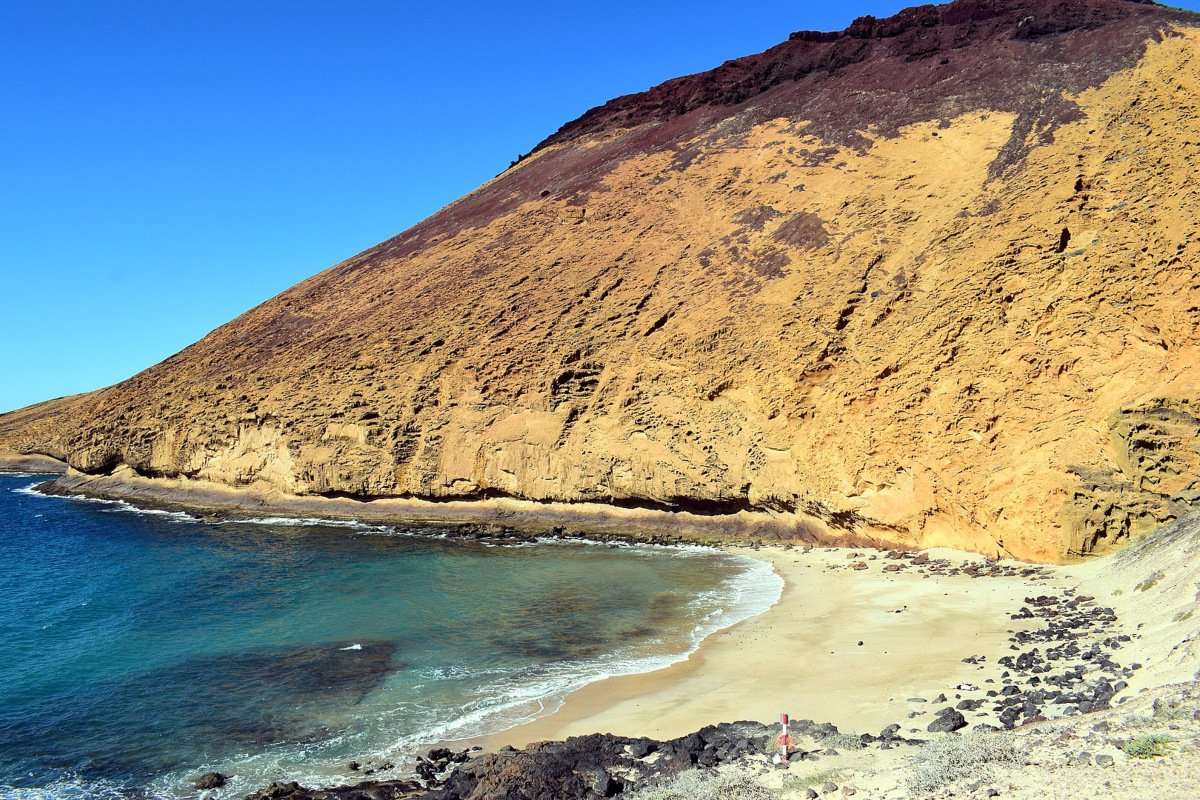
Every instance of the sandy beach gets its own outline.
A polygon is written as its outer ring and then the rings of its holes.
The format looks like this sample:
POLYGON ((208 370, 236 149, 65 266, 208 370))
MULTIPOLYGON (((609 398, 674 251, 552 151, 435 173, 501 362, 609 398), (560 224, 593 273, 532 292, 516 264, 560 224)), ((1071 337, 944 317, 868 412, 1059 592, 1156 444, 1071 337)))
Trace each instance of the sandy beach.
MULTIPOLYGON (((965 681, 979 685, 1002 671, 990 660, 979 666, 961 661, 969 656, 987 654, 991 660, 1008 649, 1009 634, 1023 624, 1009 618, 1032 589, 1028 577, 931 576, 920 570, 883 571, 892 561, 878 551, 765 547, 731 549, 735 552, 770 561, 786 584, 780 601, 765 613, 709 637, 688 660, 656 672, 603 680, 569 695, 558 712, 487 739, 487 746, 521 746, 531 742, 596 732, 663 738, 681 736, 706 725, 724 721, 776 719, 780 713, 834 723, 849 729, 877 731, 894 722, 921 731, 928 720, 908 719, 909 712, 927 713, 929 704, 908 701, 917 696, 929 700, 965 681)), ((928 551, 930 559, 947 559, 954 564, 984 563, 979 557, 953 550, 928 551)), ((1038 581, 1048 588, 1058 582, 1054 568, 1040 568, 1038 581)))

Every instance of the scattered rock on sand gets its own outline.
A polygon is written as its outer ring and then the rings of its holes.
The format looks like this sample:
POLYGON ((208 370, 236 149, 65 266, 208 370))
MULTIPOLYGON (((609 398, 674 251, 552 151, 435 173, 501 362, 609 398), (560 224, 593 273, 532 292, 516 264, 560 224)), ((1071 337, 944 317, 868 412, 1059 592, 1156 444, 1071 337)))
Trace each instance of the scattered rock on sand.
POLYGON ((958 711, 950 707, 946 707, 937 712, 937 716, 927 727, 927 731, 932 732, 953 732, 965 727, 967 723, 963 715, 958 711))

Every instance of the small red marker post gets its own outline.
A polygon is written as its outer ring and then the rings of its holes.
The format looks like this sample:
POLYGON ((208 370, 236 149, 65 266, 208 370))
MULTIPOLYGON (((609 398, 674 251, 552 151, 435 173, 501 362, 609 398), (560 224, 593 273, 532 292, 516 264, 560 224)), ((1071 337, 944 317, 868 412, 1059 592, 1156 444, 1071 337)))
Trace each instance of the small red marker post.
POLYGON ((779 750, 773 760, 776 765, 788 764, 788 752, 791 745, 791 740, 789 732, 789 718, 787 713, 781 713, 780 718, 781 732, 777 739, 779 750))

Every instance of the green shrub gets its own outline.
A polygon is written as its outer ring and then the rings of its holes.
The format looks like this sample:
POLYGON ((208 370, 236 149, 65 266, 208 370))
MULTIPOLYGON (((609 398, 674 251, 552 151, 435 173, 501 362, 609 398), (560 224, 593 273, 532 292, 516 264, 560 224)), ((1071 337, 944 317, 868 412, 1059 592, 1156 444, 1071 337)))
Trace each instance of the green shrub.
POLYGON ((1169 752, 1169 746, 1172 741, 1170 737, 1159 734, 1152 734, 1138 737, 1126 742, 1121 749, 1132 758, 1145 759, 1166 756, 1169 752))
POLYGON ((1023 752, 1012 737, 1004 734, 994 733, 943 737, 929 742, 909 759, 905 785, 910 795, 917 797, 933 793, 945 786, 967 777, 986 781, 992 779, 993 767, 997 765, 1020 766, 1024 761, 1023 752))

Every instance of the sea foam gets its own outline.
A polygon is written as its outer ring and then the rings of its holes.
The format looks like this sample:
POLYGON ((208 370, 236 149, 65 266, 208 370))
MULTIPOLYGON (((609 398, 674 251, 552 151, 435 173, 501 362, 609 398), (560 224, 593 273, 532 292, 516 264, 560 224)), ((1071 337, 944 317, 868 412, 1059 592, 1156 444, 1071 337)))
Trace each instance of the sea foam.
POLYGON ((247 517, 215 521, 213 524, 243 524, 288 527, 337 527, 365 531, 374 531, 383 532, 391 530, 385 526, 371 524, 349 519, 336 519, 312 517, 268 516, 264 517, 247 517))

